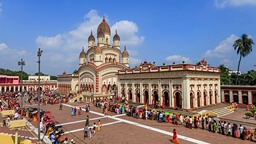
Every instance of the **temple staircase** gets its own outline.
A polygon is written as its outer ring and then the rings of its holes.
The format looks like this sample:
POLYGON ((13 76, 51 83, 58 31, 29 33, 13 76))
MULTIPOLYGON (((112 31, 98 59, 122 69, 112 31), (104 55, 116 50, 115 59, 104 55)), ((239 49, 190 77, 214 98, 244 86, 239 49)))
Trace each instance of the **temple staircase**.
POLYGON ((224 108, 221 108, 217 109, 211 111, 215 113, 219 116, 217 117, 220 117, 230 114, 234 112, 235 111, 224 108))

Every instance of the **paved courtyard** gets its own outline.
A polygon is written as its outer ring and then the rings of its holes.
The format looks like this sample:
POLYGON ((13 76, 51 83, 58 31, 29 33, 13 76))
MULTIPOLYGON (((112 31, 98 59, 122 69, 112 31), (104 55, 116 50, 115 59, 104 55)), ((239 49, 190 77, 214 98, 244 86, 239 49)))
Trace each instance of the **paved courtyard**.
MULTIPOLYGON (((104 116, 102 113, 102 109, 91 106, 91 111, 87 112, 83 111, 81 115, 71 116, 71 107, 84 107, 85 103, 70 103, 68 104, 63 104, 63 110, 59 110, 59 105, 45 105, 41 107, 45 111, 51 111, 51 113, 55 118, 57 124, 62 125, 62 128, 68 135, 69 140, 73 138, 78 144, 88 143, 103 144, 107 144, 111 143, 116 144, 139 144, 143 143, 154 144, 164 144, 171 143, 170 141, 172 138, 172 130, 176 128, 180 142, 182 144, 198 143, 202 144, 206 144, 210 143, 215 144, 229 144, 227 143, 237 144, 244 143, 242 144, 250 143, 254 143, 249 141, 245 141, 238 139, 221 135, 216 133, 208 132, 207 130, 195 129, 190 129, 183 127, 185 126, 170 124, 172 123, 159 123, 152 120, 148 120, 138 119, 121 114, 118 115, 109 111, 109 116, 104 116), (90 121, 90 126, 92 126, 94 122, 97 124, 98 120, 101 120, 103 126, 101 131, 96 133, 91 139, 87 138, 83 139, 83 128, 85 123, 85 119, 88 114, 90 121)), ((32 124, 36 126, 38 124, 32 121, 32 124)))

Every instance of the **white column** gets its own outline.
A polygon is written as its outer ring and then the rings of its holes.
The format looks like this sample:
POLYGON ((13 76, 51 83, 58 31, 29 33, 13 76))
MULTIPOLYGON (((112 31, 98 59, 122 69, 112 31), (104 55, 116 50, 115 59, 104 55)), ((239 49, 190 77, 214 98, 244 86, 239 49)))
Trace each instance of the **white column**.
POLYGON ((143 89, 143 84, 141 80, 140 85, 140 103, 144 103, 143 89))
POLYGON ((252 93, 249 89, 248 94, 248 104, 252 104, 252 93))
POLYGON ((4 86, 4 92, 6 92, 7 88, 7 86, 4 86))
POLYGON ((173 90, 172 81, 170 78, 169 83, 169 102, 170 106, 169 104, 170 107, 174 107, 174 105, 173 100, 174 102, 173 97, 173 90))
POLYGON ((235 101, 233 99, 233 94, 232 90, 229 90, 230 103, 231 102, 235 101))
POLYGON ((148 104, 152 104, 152 87, 150 79, 148 82, 148 104))
POLYGON ((135 88, 135 84, 133 80, 132 83, 132 92, 131 90, 132 94, 132 102, 136 102, 135 88))
POLYGON ((18 89, 18 91, 21 91, 21 88, 20 90, 21 86, 19 84, 18 89))
POLYGON ((128 94, 127 95, 128 91, 127 93, 128 89, 127 80, 125 83, 124 91, 124 95, 126 98, 127 100, 128 98, 127 96, 128 94))
POLYGON ((182 108, 186 109, 190 109, 190 100, 189 96, 190 98, 189 91, 190 90, 188 85, 189 83, 188 82, 188 78, 186 77, 181 80, 183 80, 181 88, 182 90, 181 89, 182 93, 182 100, 183 98, 182 108))
POLYGON ((221 90, 221 102, 224 102, 224 96, 225 98, 224 90, 221 90))
POLYGON ((2 92, 2 86, 0 86, 0 92, 2 92))
POLYGON ((239 103, 242 103, 242 91, 240 90, 238 90, 238 93, 239 103))
POLYGON ((121 86, 122 82, 119 78, 118 80, 119 81, 118 84, 118 91, 117 95, 120 96, 121 94, 121 86))
POLYGON ((161 83, 162 85, 161 80, 158 80, 158 85, 157 83, 158 87, 158 96, 160 103, 161 106, 163 102, 162 93, 161 92, 162 88, 161 83))

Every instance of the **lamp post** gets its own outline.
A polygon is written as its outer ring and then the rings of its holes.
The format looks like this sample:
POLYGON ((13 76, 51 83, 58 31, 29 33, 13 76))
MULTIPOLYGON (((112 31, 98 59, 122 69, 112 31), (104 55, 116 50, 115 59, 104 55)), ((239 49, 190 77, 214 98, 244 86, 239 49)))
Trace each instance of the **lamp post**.
POLYGON ((20 104, 21 112, 21 116, 23 113, 23 76, 22 78, 23 71, 23 67, 25 64, 25 60, 24 62, 22 58, 21 57, 21 61, 18 61, 18 65, 22 66, 21 67, 21 95, 20 102, 21 106, 20 104))
POLYGON ((38 59, 38 91, 37 89, 38 93, 38 140, 37 144, 41 144, 40 131, 40 58, 43 51, 39 48, 37 53, 38 59))

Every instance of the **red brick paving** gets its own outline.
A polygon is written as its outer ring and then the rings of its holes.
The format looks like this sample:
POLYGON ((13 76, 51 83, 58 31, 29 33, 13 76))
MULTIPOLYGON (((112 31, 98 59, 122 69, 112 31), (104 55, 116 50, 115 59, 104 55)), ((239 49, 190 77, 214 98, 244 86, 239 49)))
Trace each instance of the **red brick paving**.
MULTIPOLYGON (((139 127, 122 122, 120 123, 114 124, 102 127, 102 131, 96 133, 90 140, 87 138, 83 141, 83 131, 76 132, 68 134, 69 140, 72 138, 76 141, 77 144, 81 144, 85 143, 96 144, 140 144, 144 143, 153 144, 164 144, 171 143, 170 140, 172 137, 167 135, 152 131, 139 127)), ((214 144, 230 144, 228 143, 237 144, 248 144, 252 142, 242 140, 234 138, 221 135, 216 133, 208 132, 207 130, 195 129, 188 129, 183 126, 179 125, 175 125, 168 123, 159 123, 155 121, 138 119, 131 117, 125 116, 121 116, 117 118, 119 118, 150 126, 167 131, 171 131, 176 128, 178 135, 182 135, 188 137, 214 144)), ((80 120, 84 120, 87 114, 91 118, 102 117, 95 114, 84 112, 79 116, 70 116, 71 107, 63 106, 63 110, 59 110, 59 105, 46 105, 41 108, 46 111, 51 111, 51 113, 55 118, 58 123, 62 123, 80 120)), ((65 131, 78 129, 83 128, 85 122, 82 122, 68 125, 64 125, 62 129, 65 131)), ((108 118, 102 118, 101 120, 103 124, 114 122, 115 120, 108 118)), ((91 106, 91 110, 102 113, 102 109, 91 106)), ((72 103, 69 105, 78 106, 84 106, 86 103, 72 103)), ((193 142, 190 142, 185 140, 179 139, 181 144, 189 144, 193 142)), ((90 126, 91 125, 99 120, 95 120, 90 122, 90 126)), ((116 115, 115 113, 109 112, 110 115, 116 115)), ((37 123, 33 122, 36 127, 37 123)))

